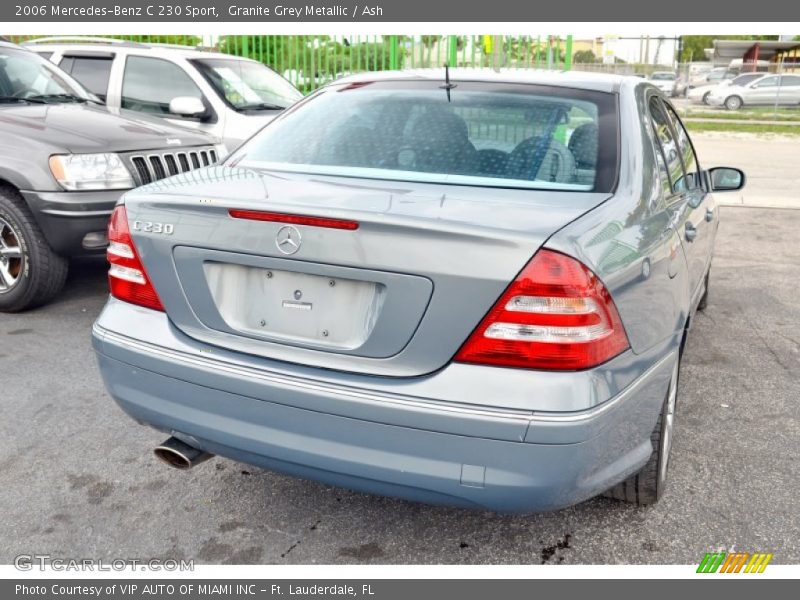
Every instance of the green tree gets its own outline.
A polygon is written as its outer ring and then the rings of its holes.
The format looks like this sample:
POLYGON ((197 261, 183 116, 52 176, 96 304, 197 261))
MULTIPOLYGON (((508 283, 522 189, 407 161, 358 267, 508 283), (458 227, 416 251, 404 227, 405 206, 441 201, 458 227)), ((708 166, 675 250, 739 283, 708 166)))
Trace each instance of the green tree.
POLYGON ((574 53, 573 58, 573 62, 578 63, 592 63, 597 62, 597 57, 592 51, 587 49, 588 50, 580 50, 574 53))

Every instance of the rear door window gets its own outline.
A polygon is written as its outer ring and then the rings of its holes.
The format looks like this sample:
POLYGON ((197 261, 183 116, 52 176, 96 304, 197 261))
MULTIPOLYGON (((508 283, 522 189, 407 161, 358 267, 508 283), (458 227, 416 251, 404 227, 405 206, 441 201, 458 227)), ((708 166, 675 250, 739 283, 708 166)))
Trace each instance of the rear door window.
POLYGON ((666 171, 666 175, 672 192, 676 194, 684 191, 684 174, 679 145, 673 134, 668 117, 665 113, 658 98, 654 96, 649 100, 649 109, 651 120, 658 146, 657 150, 661 152, 666 171))
POLYGON ((691 142, 689 136, 671 105, 665 104, 666 111, 676 135, 678 149, 681 156, 686 173, 686 177, 679 185, 681 191, 688 190, 692 190, 701 187, 702 182, 699 174, 700 171, 697 159, 691 142))
POLYGON ((113 63, 113 57, 65 56, 60 66, 69 73, 90 91, 102 99, 106 99, 111 68, 113 63))

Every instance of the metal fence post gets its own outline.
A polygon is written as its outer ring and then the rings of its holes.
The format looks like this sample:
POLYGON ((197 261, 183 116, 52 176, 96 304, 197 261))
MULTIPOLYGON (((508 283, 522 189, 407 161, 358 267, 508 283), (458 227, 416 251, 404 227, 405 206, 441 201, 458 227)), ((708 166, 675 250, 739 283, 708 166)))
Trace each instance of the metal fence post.
POLYGON ((448 53, 447 62, 449 65, 454 67, 457 66, 458 58, 458 37, 451 34, 448 38, 448 53))
POLYGON ((565 54, 564 71, 570 71, 572 67, 572 53, 573 39, 572 35, 567 35, 565 45, 565 54))
POLYGON ((399 68, 398 59, 398 35, 393 35, 389 37, 389 65, 391 70, 396 70, 399 68))

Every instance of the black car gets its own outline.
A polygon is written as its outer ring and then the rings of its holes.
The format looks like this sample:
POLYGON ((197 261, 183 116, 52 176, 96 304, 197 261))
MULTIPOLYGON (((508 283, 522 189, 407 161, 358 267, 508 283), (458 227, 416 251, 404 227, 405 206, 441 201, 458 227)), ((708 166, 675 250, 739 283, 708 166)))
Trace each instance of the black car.
POLYGON ((36 54, 9 43, 0 42, 0 311, 10 312, 24 310, 47 302, 61 290, 67 274, 69 257, 103 252, 107 245, 106 226, 114 205, 125 190, 217 162, 221 148, 212 137, 158 121, 151 121, 133 113, 114 114, 70 76, 36 54))

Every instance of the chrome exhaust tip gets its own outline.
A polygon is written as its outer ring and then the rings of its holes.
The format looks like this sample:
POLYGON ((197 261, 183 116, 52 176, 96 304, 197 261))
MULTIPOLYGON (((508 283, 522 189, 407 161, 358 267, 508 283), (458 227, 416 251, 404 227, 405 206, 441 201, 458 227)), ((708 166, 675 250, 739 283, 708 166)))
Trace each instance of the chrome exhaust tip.
POLYGON ((171 437, 155 448, 154 453, 156 457, 171 467, 182 470, 187 470, 213 457, 213 455, 193 447, 174 437, 171 437))

